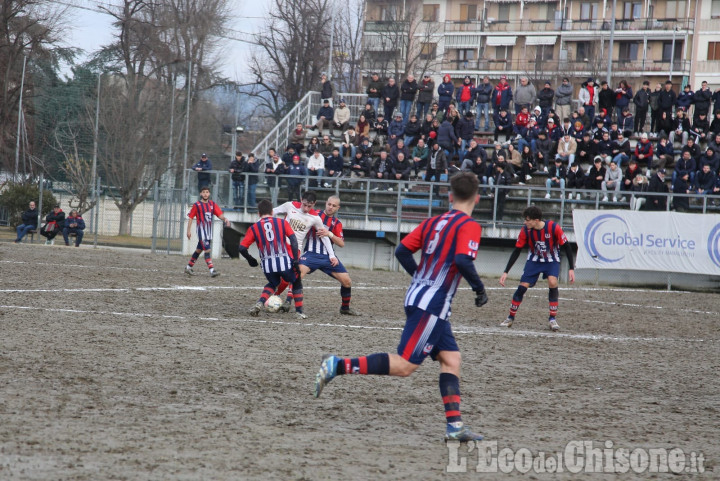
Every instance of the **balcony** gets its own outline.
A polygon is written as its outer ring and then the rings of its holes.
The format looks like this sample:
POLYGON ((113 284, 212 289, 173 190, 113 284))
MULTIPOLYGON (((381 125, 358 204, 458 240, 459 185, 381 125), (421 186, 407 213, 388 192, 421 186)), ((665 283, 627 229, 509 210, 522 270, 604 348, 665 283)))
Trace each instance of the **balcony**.
POLYGON ((695 63, 696 69, 696 73, 703 73, 707 74, 709 73, 717 75, 720 74, 720 61, 696 61, 695 63))
MULTIPOLYGON (((514 59, 510 60, 500 59, 481 59, 479 60, 444 60, 442 65, 444 70, 467 72, 475 71, 484 72, 495 72, 542 73, 546 74, 554 72, 588 74, 599 71, 604 72, 607 67, 607 60, 589 61, 576 60, 570 61, 530 59, 514 59)), ((616 60, 612 62, 613 72, 634 73, 640 75, 647 73, 668 74, 671 70, 669 61, 645 59, 647 60, 616 60)), ((691 62, 687 60, 675 60, 673 64, 673 73, 678 75, 689 74, 691 62)), ((720 62, 712 62, 720 65, 720 62)))
MULTIPOLYGON (((637 18, 632 20, 616 19, 616 32, 621 31, 647 31, 654 32, 661 31, 670 32, 674 29, 679 32, 693 29, 695 23, 694 19, 666 19, 644 18, 637 18)), ((611 27, 611 19, 594 19, 590 20, 572 19, 565 19, 562 30, 567 31, 610 31, 611 27)))
POLYGON ((365 32, 392 32, 404 29, 406 22, 400 21, 366 21, 365 26, 365 32))
MULTIPOLYGON (((445 22, 445 33, 460 32, 486 32, 490 33, 505 32, 544 32, 577 31, 598 32, 609 31, 611 26, 610 20, 594 19, 583 20, 577 19, 553 20, 534 20, 528 19, 503 21, 492 19, 484 21, 472 21, 450 20, 445 22)), ((675 30, 682 33, 695 27, 695 19, 671 19, 637 18, 633 20, 626 20, 620 19, 616 20, 616 31, 668 32, 675 30)), ((707 29, 715 28, 720 21, 703 21, 707 29)))

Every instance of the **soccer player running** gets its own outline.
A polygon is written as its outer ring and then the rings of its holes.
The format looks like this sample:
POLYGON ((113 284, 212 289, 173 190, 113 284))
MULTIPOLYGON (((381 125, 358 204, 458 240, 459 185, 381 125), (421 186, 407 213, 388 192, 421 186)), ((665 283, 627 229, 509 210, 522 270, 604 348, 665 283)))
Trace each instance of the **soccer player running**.
MULTIPOLYGON (((304 191, 301 196, 301 201, 287 202, 272 210, 273 215, 285 214, 285 220, 289 222, 291 227, 295 233, 300 251, 304 249, 306 236, 314 227, 318 232, 326 228, 318 214, 314 209, 317 199, 316 193, 312 191, 304 191)), ((330 265, 333 267, 337 266, 339 262, 335 255, 330 238, 329 236, 322 236, 320 240, 328 254, 330 265)), ((287 298, 281 309, 285 312, 288 312, 290 308, 293 297, 293 293, 289 291, 287 298)), ((280 295, 288 284, 283 282, 279 286, 276 294, 280 295)))
POLYGON ((559 296, 558 287, 558 279, 560 268, 560 258, 559 247, 562 245, 567 256, 569 267, 568 277, 570 282, 574 282, 574 262, 572 250, 560 225, 553 221, 542 221, 542 210, 536 206, 530 206, 523 211, 524 226, 520 232, 514 249, 499 282, 504 287, 509 272, 525 246, 529 246, 529 252, 520 284, 513 295, 509 315, 499 326, 504 327, 512 327, 517 311, 528 288, 535 285, 540 275, 547 279, 549 290, 549 329, 557 332, 560 328, 556 320, 559 296))
POLYGON ((210 190, 206 185, 200 189, 200 200, 194 203, 188 215, 190 219, 187 228, 187 238, 191 239, 192 218, 196 220, 198 243, 195 251, 192 255, 185 269, 185 273, 190 276, 194 275, 193 267, 201 252, 204 252, 204 257, 210 272, 210 277, 215 277, 220 274, 215 270, 211 258, 212 224, 213 214, 221 219, 227 227, 231 224, 224 215, 219 206, 213 201, 209 200, 210 194, 210 190))
POLYGON ((273 293, 282 280, 292 285, 292 289, 296 303, 296 317, 303 320, 307 317, 303 312, 303 298, 302 283, 297 271, 297 264, 299 257, 297 238, 290 225, 286 220, 278 218, 272 216, 273 209, 270 200, 261 200, 258 204, 258 209, 260 220, 249 228, 239 247, 239 254, 243 256, 251 267, 258 267, 258 261, 246 250, 255 241, 259 251, 263 270, 268 282, 265 286, 258 302, 249 311, 250 316, 257 316, 264 307, 266 301, 273 293))
POLYGON ((340 198, 333 195, 327 199, 324 211, 318 215, 326 228, 320 229, 312 228, 308 235, 305 250, 300 259, 299 269, 302 278, 318 269, 339 281, 341 285, 341 302, 340 315, 360 316, 360 313, 350 307, 351 295, 351 279, 346 269, 340 261, 333 266, 322 241, 323 236, 329 238, 332 243, 340 247, 344 247, 344 236, 342 224, 339 219, 335 216, 340 207, 340 198))
POLYGON ((463 424, 460 411, 460 398, 459 381, 461 358, 449 321, 451 303, 461 278, 465 278, 475 293, 475 304, 479 307, 488 302, 483 284, 473 264, 481 238, 481 226, 469 216, 479 200, 477 175, 467 172, 452 177, 450 199, 453 209, 446 213, 426 220, 402 240, 395 254, 401 264, 413 278, 405 298, 406 323, 396 353, 378 353, 356 358, 343 358, 332 355, 324 356, 315 383, 315 397, 319 396, 326 384, 339 375, 354 374, 408 376, 414 372, 428 355, 440 362, 439 388, 444 405, 447 424, 445 438, 449 440, 469 441, 482 439, 481 435, 475 433, 463 424), (415 261, 412 254, 422 248, 419 266, 415 261))

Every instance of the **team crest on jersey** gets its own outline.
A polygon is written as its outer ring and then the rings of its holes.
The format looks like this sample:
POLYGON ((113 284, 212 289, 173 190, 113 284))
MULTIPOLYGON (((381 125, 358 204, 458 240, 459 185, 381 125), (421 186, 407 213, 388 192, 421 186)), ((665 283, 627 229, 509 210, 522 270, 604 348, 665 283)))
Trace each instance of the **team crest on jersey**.
POLYGON ((547 251, 547 247, 544 241, 537 241, 535 244, 535 250, 538 254, 542 254, 546 252, 547 251))

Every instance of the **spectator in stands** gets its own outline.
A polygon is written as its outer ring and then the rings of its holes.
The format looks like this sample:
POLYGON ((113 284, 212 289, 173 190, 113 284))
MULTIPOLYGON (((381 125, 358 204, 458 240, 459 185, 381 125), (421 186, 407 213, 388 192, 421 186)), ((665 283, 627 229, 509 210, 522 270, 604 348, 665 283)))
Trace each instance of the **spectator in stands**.
POLYGON ((546 117, 548 113, 552 107, 555 94, 554 90, 551 87, 551 81, 544 81, 544 87, 537 94, 538 103, 541 110, 543 116, 546 117))
POLYGON ((382 112, 378 112, 377 120, 374 123, 372 128, 376 133, 375 142, 377 145, 384 146, 387 140, 388 134, 389 125, 382 112))
POLYGON ((373 104, 371 102, 367 102, 362 113, 365 117, 366 121, 371 125, 375 122, 377 115, 377 111, 373 108, 373 104))
POLYGON ((502 134, 505 136, 505 142, 509 141, 513 133, 513 129, 512 120, 510 116, 505 108, 501 108, 498 115, 494 117, 495 128, 494 133, 494 140, 497 141, 499 140, 499 135, 502 134))
POLYGON ((583 130, 590 130, 595 126, 592 122, 594 119, 594 109, 593 112, 593 118, 590 117, 586 110, 586 106, 580 106, 577 111, 577 119, 581 121, 583 125, 583 130))
MULTIPOLYGON (((324 177, 325 171, 325 158, 320 152, 316 151, 312 156, 307 159, 307 175, 311 177, 324 177)), ((318 186, 319 180, 311 182, 311 186, 318 186)))
POLYGON ((672 89, 673 85, 672 81, 669 80, 665 82, 664 89, 659 92, 658 99, 658 106, 661 112, 667 112, 669 116, 672 116, 672 112, 673 108, 676 104, 677 96, 674 90, 672 89))
POLYGON ((484 148, 479 145, 476 139, 472 139, 469 144, 468 149, 465 153, 462 160, 471 159, 469 160, 474 161, 479 155, 483 160, 487 160, 487 154, 484 148))
POLYGON ((548 178, 546 181, 546 192, 545 199, 551 199, 551 188, 555 188, 559 187, 561 190, 561 197, 564 196, 564 192, 566 184, 567 170, 563 164, 561 159, 555 159, 554 163, 550 168, 548 174, 548 178))
POLYGON ((575 155, 577 151, 577 143, 574 138, 567 134, 558 142, 556 158, 561 160, 571 166, 575 160, 575 155))
POLYGON ((708 142, 708 147, 712 148, 713 152, 717 153, 720 152, 720 133, 713 135, 708 142))
MULTIPOLYGON (((447 158, 444 151, 440 148, 438 144, 435 144, 429 154, 425 179, 426 182, 440 182, 442 174, 448 175, 447 158)), ((439 192, 439 186, 434 186, 433 191, 437 195, 439 192)))
POLYGON ((468 157, 465 158, 461 166, 461 172, 471 172, 475 174, 481 184, 487 184, 487 162, 479 155, 474 158, 468 157))
POLYGON ((273 205, 277 205, 277 198, 281 182, 280 176, 284 175, 285 171, 285 165, 277 154, 274 154, 271 160, 265 163, 265 171, 267 183, 271 193, 271 200, 273 205))
POLYGON ((693 157, 691 151, 685 149, 681 152, 681 156, 680 158, 675 166, 672 176, 672 181, 673 183, 680 177, 687 173, 689 177, 689 184, 694 185, 695 174, 697 167, 696 161, 693 157))
MULTIPOLYGON (((624 108, 628 108, 630 102, 633 98, 633 92, 632 88, 628 85, 627 81, 623 79, 619 82, 618 86, 615 90, 615 108, 617 113, 618 119, 624 108)), ((631 122, 629 129, 632 132, 632 124, 631 122)))
MULTIPOLYGON (((720 196, 720 175, 718 175, 717 177, 716 175, 716 180, 711 193, 710 194, 710 195, 715 196, 720 196)), ((717 199, 713 199, 710 203, 714 206, 717 206, 719 203, 717 199)))
POLYGON ((421 135, 422 124, 418 120, 417 116, 414 114, 410 114, 410 119, 405 126, 404 133, 404 141, 407 146, 410 147, 414 146, 420 137, 421 135))
POLYGON ((369 138, 370 128, 370 124, 364 114, 360 114, 357 122, 354 128, 355 134, 355 145, 359 146, 365 138, 369 138))
POLYGON ((633 116, 628 107, 624 107, 621 111, 618 121, 618 132, 622 132, 626 135, 630 135, 632 134, 635 123, 633 116))
POLYGON ((642 88, 637 91, 633 99, 633 103, 635 104, 635 112, 633 132, 637 132, 639 134, 643 132, 647 117, 647 115, 650 103, 650 87, 649 81, 645 80, 643 83, 642 88))
MULTIPOLYGON (((673 179, 672 190, 673 194, 691 194, 691 187, 689 183, 689 172, 683 172, 682 175, 676 177, 674 171, 673 173, 674 181, 673 179)), ((676 211, 681 212, 688 211, 690 207, 689 203, 690 199, 689 197, 673 195, 673 207, 676 211)))
POLYGON ((327 127, 332 135, 334 116, 334 109, 330 106, 329 99, 323 99, 323 106, 321 107, 316 115, 316 125, 308 125, 307 127, 312 130, 318 130, 322 134, 323 129, 327 127))
POLYGON ((516 136, 516 139, 522 138, 523 129, 527 127, 530 117, 529 111, 527 107, 523 106, 520 110, 520 112, 516 115, 514 124, 513 125, 513 132, 516 136))
POLYGON ((390 123, 388 129, 388 143, 391 147, 395 145, 398 141, 398 139, 404 139, 404 132, 405 128, 403 120, 402 113, 396 112, 394 119, 390 123))
POLYGON ((568 77, 564 77, 561 84, 555 92, 556 99, 555 102, 555 110, 561 119, 570 118, 573 89, 568 77))
MULTIPOLYGON (((669 193, 669 189, 665 182, 665 169, 658 169, 656 173, 650 178, 648 192, 657 193, 663 193, 665 194, 669 193)), ((657 211, 662 211, 667 210, 667 196, 653 196, 647 195, 647 206, 648 210, 657 211)))
POLYGON ((54 239, 59 232, 64 228, 65 214, 58 203, 49 214, 45 218, 46 223, 40 230, 41 235, 47 238, 46 245, 54 244, 54 239))
POLYGON ((716 173, 711 168, 709 164, 703 164, 701 170, 696 173, 694 184, 694 191, 699 195, 706 195, 711 194, 716 180, 716 173))
MULTIPOLYGON (((589 126, 589 120, 595 117, 595 106, 597 105, 599 92, 592 78, 588 78, 588 81, 582 83, 578 98, 581 104, 581 108, 584 108, 583 113, 587 113, 588 121, 585 125, 586 130, 589 126)), ((579 108, 577 112, 581 112, 579 108)))
POLYGON ((603 163, 602 159, 599 155, 595 157, 593 166, 590 168, 586 179, 585 188, 589 190, 601 190, 603 182, 605 178, 606 169, 603 163))
POLYGON ((710 125, 706 117, 706 113, 701 113, 694 120, 689 131, 689 135, 695 135, 697 143, 703 142, 707 142, 710 135, 710 125))
MULTIPOLYGON (((638 175, 642 175, 641 170, 637 162, 633 159, 631 159, 628 164, 623 177, 623 181, 622 190, 626 192, 632 191, 635 179, 638 175)), ((623 203, 625 200, 625 196, 621 200, 623 203)))
MULTIPOLYGON (((351 162, 350 175, 351 180, 347 182, 352 186, 355 184, 355 180, 364 178, 369 176, 371 165, 371 158, 364 156, 359 149, 355 154, 355 155, 351 162)), ((386 151, 381 151, 381 156, 387 155, 383 153, 386 151)))
MULTIPOLYGON (((239 206, 243 205, 244 199, 245 175, 244 174, 246 161, 241 152, 237 151, 234 158, 231 162, 229 169, 233 186, 233 198, 234 206, 239 206)), ((64 212, 63 217, 64 219, 64 212)))
POLYGON ((429 134, 433 129, 433 124, 434 118, 431 113, 427 113, 422 123, 421 132, 421 137, 428 145, 429 141, 429 134))
POLYGON ((694 99, 694 93, 691 89, 691 85, 686 84, 682 92, 677 96, 676 101, 676 106, 678 110, 682 109, 684 112, 689 113, 690 107, 693 103, 694 99))
POLYGON ((315 151, 319 151, 323 156, 327 156, 331 154, 334 147, 334 144, 329 135, 324 135, 321 142, 318 144, 317 148, 313 149, 312 153, 308 150, 308 157, 314 155, 315 151))
POLYGON ((378 114, 381 112, 379 111, 381 94, 384 87, 383 83, 376 72, 371 73, 371 79, 366 90, 368 97, 368 102, 372 104, 374 111, 378 114))
POLYGON ((362 142, 356 149, 362 151, 363 155, 369 158, 373 157, 374 151, 373 146, 370 142, 370 141, 369 137, 365 137, 362 142))
MULTIPOLYGON (((381 150, 379 157, 375 161, 372 166, 370 177, 374 179, 383 180, 388 180, 392 166, 392 162, 388 156, 387 150, 381 150)), ((383 183, 380 187, 378 183, 373 183, 372 189, 376 191, 382 186, 382 190, 387 190, 388 184, 383 183)))
POLYGON ((500 142, 495 142, 494 144, 494 148, 491 159, 494 164, 498 162, 499 155, 502 154, 504 159, 508 159, 508 156, 507 152, 504 147, 500 142))
POLYGON ((502 75, 498 83, 495 87, 492 94, 491 101, 493 108, 493 119, 496 120, 499 114, 502 109, 508 110, 513 99, 512 89, 508 83, 506 75, 502 75))
POLYGON ((469 145, 473 138, 474 132, 474 122, 472 110, 468 108, 463 118, 459 120, 455 128, 455 132, 459 142, 459 152, 458 150, 459 158, 462 160, 469 145))
POLYGON ((454 155, 455 147, 458 143, 458 139, 455 133, 455 130, 450 122, 450 121, 447 117, 442 123, 438 131, 436 142, 446 151, 446 155, 454 155))
POLYGON ((197 178, 198 182, 198 192, 205 186, 209 186, 211 182, 211 176, 210 172, 212 169, 212 165, 206 153, 203 153, 200 160, 193 166, 193 170, 198 172, 197 178))
POLYGON ((715 137, 720 134, 720 110, 714 113, 714 117, 711 124, 710 130, 712 135, 710 136, 715 137))
POLYGON ((600 84, 600 89, 598 93, 598 108, 600 111, 605 110, 605 113, 609 116, 611 116, 614 108, 615 108, 616 96, 615 92, 611 90, 607 82, 603 80, 600 84))
POLYGON ((609 164, 613 157, 612 144, 609 137, 609 132, 605 131, 602 134, 602 139, 596 144, 597 152, 596 156, 601 156, 605 164, 609 164))
POLYGON ((532 107, 537 96, 537 93, 534 85, 530 83, 528 77, 524 76, 520 78, 520 84, 516 89, 514 94, 515 104, 515 113, 517 114, 521 111, 523 107, 527 108, 528 113, 532 107))
POLYGON ((438 102, 433 102, 429 113, 432 114, 433 118, 438 119, 439 123, 444 117, 444 109, 442 112, 439 108, 438 102))
POLYGON ((608 199, 608 191, 612 189, 614 191, 613 198, 613 202, 618 202, 618 196, 620 192, 623 181, 623 173, 614 160, 612 160, 609 165, 609 169, 606 169, 604 179, 601 184, 601 188, 604 193, 602 201, 607 203, 608 199))
POLYGON ((454 104, 450 104, 445 114, 443 121, 448 120, 452 125, 454 129, 461 117, 457 109, 454 104))
POLYGON ((681 148, 681 153, 686 150, 690 152, 692 157, 697 160, 700 157, 701 153, 700 147, 695 143, 694 137, 689 137, 686 144, 681 148))
POLYGON ((411 157, 413 164, 415 178, 418 178, 420 175, 420 171, 426 167, 429 155, 429 149, 424 140, 420 139, 417 144, 413 149, 411 157))
POLYGON ((339 128, 341 134, 347 130, 350 124, 351 114, 350 109, 347 107, 345 99, 341 99, 338 108, 334 110, 333 119, 333 123, 331 131, 331 135, 334 135, 334 130, 339 128))
POLYGON ((578 189, 584 189, 585 187, 586 175, 579 163, 580 162, 575 162, 568 167, 566 182, 566 188, 571 190, 568 194, 568 199, 572 199, 573 195, 575 195, 577 200, 581 200, 581 194, 575 190, 578 189))
POLYGON ((634 153, 634 157, 637 161, 639 165, 645 165, 649 171, 652 167, 653 153, 653 148, 646 133, 642 133, 640 140, 636 145, 634 153))
POLYGON ((392 77, 388 79, 388 83, 383 87, 382 92, 384 115, 386 119, 393 119, 393 113, 397 105, 400 95, 400 91, 394 79, 392 77))
POLYGON ((435 84, 427 72, 418 86, 418 94, 416 106, 416 115, 418 119, 423 119, 430 109, 433 99, 435 88, 435 84))
POLYGON ((288 147, 292 147, 299 155, 304 148, 304 144, 307 133, 307 130, 305 130, 302 123, 297 123, 295 129, 290 132, 289 138, 289 142, 288 147))
POLYGON ((597 144, 603 140, 603 134, 609 132, 605 126, 604 120, 600 117, 595 118, 595 127, 591 131, 593 141, 597 144))
POLYGON ((400 87, 400 111, 403 115, 403 122, 406 123, 410 120, 410 112, 412 105, 415 100, 418 90, 418 84, 413 74, 408 74, 405 81, 403 81, 400 87))
MULTIPOLYGON (((344 162, 344 158, 341 156, 338 148, 334 147, 332 152, 329 156, 325 158, 325 164, 326 172, 325 172, 328 177, 334 177, 338 178, 343 176, 344 162)), ((331 187, 331 183, 325 182, 324 187, 328 188, 331 187)), ((365 156, 365 152, 363 152, 364 157, 365 156)))
POLYGON ((534 155, 529 145, 525 144, 520 152, 521 162, 520 171, 521 169, 521 178, 524 178, 526 182, 532 179, 531 174, 537 170, 535 162, 534 155))
POLYGON ((631 153, 631 149, 629 139, 625 138, 624 132, 618 132, 617 140, 613 141, 611 145, 611 151, 612 159, 617 163, 618 167, 622 166, 623 162, 627 163, 629 161, 631 153))
POLYGON ((474 84, 469 76, 465 76, 462 85, 456 89, 456 101, 458 105, 458 110, 461 117, 471 109, 475 88, 474 84))
MULTIPOLYGON (((409 180, 410 175, 412 168, 411 162, 406 157, 404 152, 398 152, 396 159, 392 163, 390 179, 400 181, 405 180, 405 181, 409 180)), ((399 192, 401 188, 406 192, 409 190, 406 184, 400 183, 397 186, 399 192)))
POLYGON ((390 150, 389 155, 392 161, 395 162, 400 152, 404 154, 405 159, 408 160, 412 157, 409 149, 404 143, 402 137, 390 150))
MULTIPOLYGON (((651 111, 651 134, 657 135, 659 131, 657 123, 660 118, 661 113, 664 112, 660 109, 659 98, 662 91, 662 87, 660 83, 657 83, 653 91, 649 95, 649 104, 651 111)), ((667 118, 672 118, 672 114, 668 113, 667 118)))
POLYGON ((445 112, 449 106, 452 100, 455 88, 450 75, 446 74, 443 78, 443 82, 438 86, 438 93, 439 97, 438 108, 440 112, 445 112))
MULTIPOLYGON (((356 150, 357 137, 356 133, 354 129, 348 130, 343 133, 342 139, 340 147, 340 151, 341 157, 353 158, 356 150)), ((323 152, 324 157, 329 154, 323 152)))
POLYGON ((664 136, 669 138, 674 131, 675 127, 675 120, 666 112, 661 112, 658 114, 658 118, 653 120, 653 124, 656 130, 655 131, 657 136, 664 136))
POLYGON ((535 163, 538 167, 543 166, 543 171, 548 172, 550 165, 554 145, 553 141, 548 138, 547 130, 541 130, 537 133, 538 137, 535 143, 535 163))
POLYGON ((70 234, 74 234, 76 238, 75 241, 75 247, 79 247, 83 238, 85 226, 85 222, 79 214, 77 210, 72 210, 69 215, 65 220, 65 225, 63 229, 63 236, 66 246, 70 246, 69 237, 70 234))
POLYGON ((288 146, 286 149, 285 153, 282 155, 281 159, 285 165, 286 169, 287 168, 291 165, 292 165, 292 159, 297 153, 292 146, 288 146))
POLYGON ((516 173, 522 168, 522 160, 521 153, 517 150, 515 148, 514 144, 508 143, 506 147, 507 162, 513 167, 513 172, 516 173))
POLYGON ((503 155, 499 153, 498 161, 494 166, 494 170, 492 178, 489 181, 489 185, 494 186, 498 186, 496 203, 496 220, 502 220, 504 214, 506 198, 508 193, 508 189, 503 187, 511 185, 513 178, 512 172, 508 167, 503 155))
POLYGON ((331 81, 327 77, 327 75, 323 73, 321 76, 321 83, 320 88, 321 94, 321 98, 323 101, 328 100, 331 106, 332 104, 332 100, 335 94, 335 88, 331 81))
MULTIPOLYGON (((575 130, 571 121, 571 118, 568 117, 563 119, 562 123, 559 127, 561 131, 563 136, 566 134, 570 134, 571 136, 575 137, 575 130)), ((576 138, 576 140, 580 140, 578 139, 576 138)))
POLYGON ((715 153, 712 147, 708 147, 704 153, 697 159, 697 164, 700 169, 705 165, 709 165, 712 172, 717 173, 720 169, 720 158, 716 152, 715 153))
POLYGON ((486 75, 483 80, 475 89, 474 95, 476 102, 476 111, 475 130, 481 130, 481 119, 484 119, 484 125, 482 129, 489 132, 490 126, 490 103, 494 87, 490 82, 490 78, 486 75))
POLYGON ((591 135, 589 131, 585 131, 581 141, 577 143, 577 150, 576 161, 584 165, 589 165, 593 163, 593 160, 597 154, 597 148, 595 143, 591 139, 591 135))
POLYGON ((319 137, 312 137, 308 143, 306 150, 306 157, 311 156, 314 152, 315 150, 319 150, 320 146, 320 142, 318 138, 319 137))
POLYGON ((619 132, 620 132, 619 127, 617 122, 614 121, 610 123, 609 133, 610 135, 610 140, 613 141, 617 140, 617 136, 619 132))
POLYGON ((299 155, 295 154, 292 159, 292 163, 286 168, 285 175, 288 176, 286 179, 288 194, 288 202, 295 200, 301 201, 300 192, 300 188, 304 180, 308 173, 304 165, 300 161, 299 155), (300 177, 294 177, 296 176, 302 176, 300 177))
POLYGON ((661 168, 672 167, 674 163, 674 152, 673 145, 668 139, 663 136, 661 136, 654 151, 655 161, 653 164, 653 168, 661 168))
POLYGON ((571 118, 572 131, 571 132, 572 136, 579 142, 583 139, 583 137, 586 133, 590 138, 592 135, 589 130, 585 129, 583 122, 577 116, 577 112, 573 112, 574 118, 571 118))
POLYGON ((249 153, 243 170, 248 176, 247 206, 252 209, 256 208, 257 203, 256 198, 256 191, 258 180, 258 175, 259 166, 254 153, 249 153))

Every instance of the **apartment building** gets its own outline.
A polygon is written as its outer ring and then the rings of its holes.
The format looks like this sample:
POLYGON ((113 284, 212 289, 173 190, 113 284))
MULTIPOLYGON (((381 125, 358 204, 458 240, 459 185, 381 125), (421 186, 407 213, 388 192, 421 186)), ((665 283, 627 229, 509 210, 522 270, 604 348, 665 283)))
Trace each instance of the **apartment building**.
POLYGON ((612 58, 611 71, 613 86, 623 78, 636 90, 645 78, 654 83, 671 79, 679 85, 690 82, 695 90, 704 79, 714 88, 720 87, 720 0, 617 0, 613 27, 613 1, 567 0, 556 1, 548 0, 367 0, 364 35, 364 68, 366 72, 376 71, 386 75, 403 75, 410 69, 417 75, 429 71, 437 81, 446 73, 458 80, 468 75, 477 80, 488 74, 493 81, 503 74, 512 79, 526 75, 538 82, 548 79, 556 86, 565 75, 577 85, 586 78, 607 79, 608 57, 612 58))

